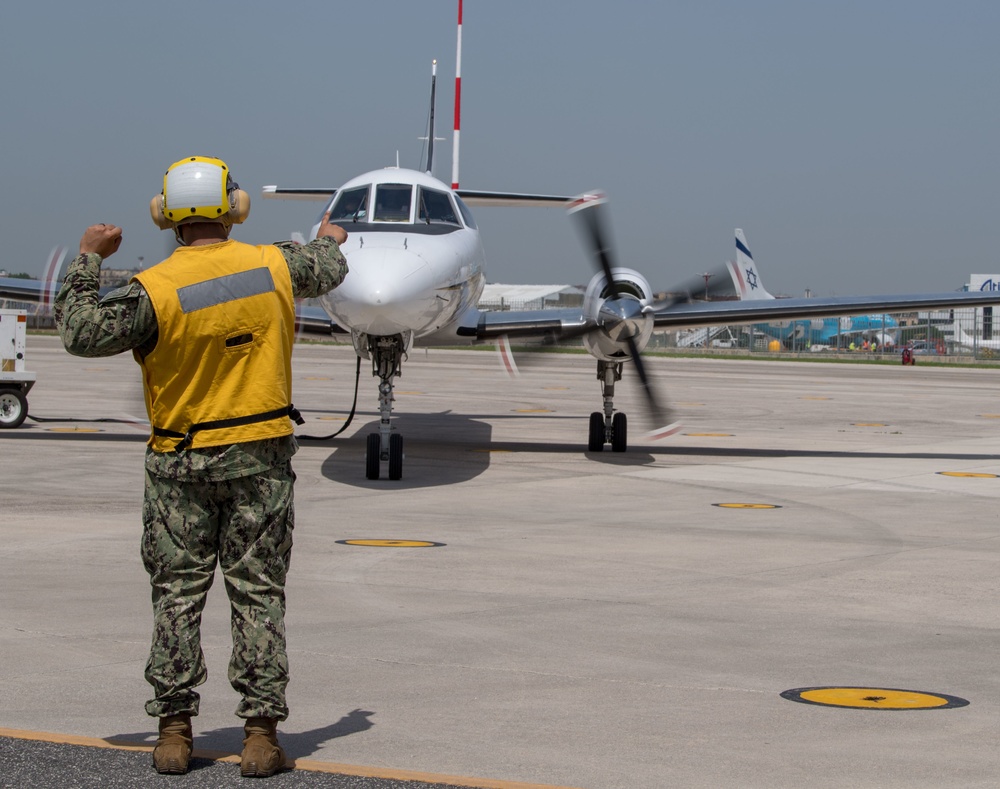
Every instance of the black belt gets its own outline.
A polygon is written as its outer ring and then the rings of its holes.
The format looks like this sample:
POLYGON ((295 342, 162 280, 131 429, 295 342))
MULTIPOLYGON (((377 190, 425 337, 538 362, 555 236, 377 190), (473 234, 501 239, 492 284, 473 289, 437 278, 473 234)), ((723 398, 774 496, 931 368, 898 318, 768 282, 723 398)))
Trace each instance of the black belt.
POLYGON ((209 421, 193 424, 185 434, 163 428, 153 427, 153 436, 182 439, 174 448, 175 452, 186 449, 191 445, 195 433, 205 430, 219 429, 242 426, 271 420, 284 416, 289 416, 298 425, 304 424, 304 420, 293 404, 282 408, 259 414, 209 421))

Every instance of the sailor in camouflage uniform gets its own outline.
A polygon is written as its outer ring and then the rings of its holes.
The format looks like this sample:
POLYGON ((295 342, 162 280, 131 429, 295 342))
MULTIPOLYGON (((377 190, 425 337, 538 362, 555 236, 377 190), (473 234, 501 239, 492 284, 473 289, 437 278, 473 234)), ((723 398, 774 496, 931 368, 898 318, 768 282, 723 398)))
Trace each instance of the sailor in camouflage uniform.
POLYGON ((228 679, 241 696, 236 715, 246 720, 241 772, 248 776, 269 776, 283 767, 286 756, 277 741, 276 725, 288 715, 285 693, 288 677, 284 624, 284 587, 292 544, 294 475, 289 461, 297 449, 290 417, 298 416, 291 404, 291 353, 294 336, 294 298, 318 296, 338 286, 348 271, 340 246, 348 233, 324 219, 313 242, 252 246, 228 239, 232 224, 245 220, 250 199, 234 182, 224 161, 192 156, 169 167, 162 191, 151 203, 152 219, 163 229, 173 229, 181 246, 166 260, 99 300, 99 273, 102 260, 118 250, 123 231, 114 225, 93 225, 86 230, 56 301, 55 317, 66 349, 74 355, 98 358, 131 350, 143 373, 145 399, 152 430, 147 450, 141 555, 152 585, 154 632, 145 676, 155 690, 146 713, 159 718, 159 736, 153 756, 158 773, 186 773, 192 745, 191 717, 199 713, 198 687, 208 676, 200 643, 201 616, 217 564, 221 567, 231 605, 232 652, 228 679))

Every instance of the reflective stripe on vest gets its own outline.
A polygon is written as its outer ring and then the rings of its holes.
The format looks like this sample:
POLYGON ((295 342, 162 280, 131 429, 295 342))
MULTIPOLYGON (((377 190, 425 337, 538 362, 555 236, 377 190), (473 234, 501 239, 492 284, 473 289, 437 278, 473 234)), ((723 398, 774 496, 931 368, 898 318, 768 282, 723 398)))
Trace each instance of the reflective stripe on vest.
POLYGON ((190 285, 177 290, 182 311, 188 313, 239 299, 275 291, 274 282, 269 269, 263 267, 224 276, 190 285))

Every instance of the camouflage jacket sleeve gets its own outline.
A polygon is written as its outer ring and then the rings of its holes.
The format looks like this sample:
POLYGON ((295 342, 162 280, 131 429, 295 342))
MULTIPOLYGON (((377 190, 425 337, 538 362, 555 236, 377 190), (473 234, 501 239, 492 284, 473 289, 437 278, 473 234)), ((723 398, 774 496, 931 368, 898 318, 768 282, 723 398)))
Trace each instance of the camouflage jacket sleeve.
POLYGON ((134 282, 110 292, 103 298, 99 298, 99 273, 102 260, 98 254, 80 254, 71 262, 55 303, 54 312, 56 323, 66 350, 73 355, 88 357, 110 356, 129 350, 155 344, 157 325, 151 302, 141 285, 134 282))
POLYGON ((331 290, 341 283, 348 271, 347 262, 337 243, 330 238, 321 238, 304 245, 289 241, 280 242, 275 244, 281 251, 289 266, 294 296, 298 298, 312 298, 317 297, 331 290))

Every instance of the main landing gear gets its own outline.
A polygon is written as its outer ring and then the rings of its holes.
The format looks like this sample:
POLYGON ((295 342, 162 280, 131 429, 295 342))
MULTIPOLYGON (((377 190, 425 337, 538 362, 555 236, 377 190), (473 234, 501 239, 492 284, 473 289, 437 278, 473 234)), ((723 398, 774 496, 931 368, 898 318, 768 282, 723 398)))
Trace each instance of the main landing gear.
POLYGON ((604 401, 604 413, 594 411, 590 416, 588 450, 594 452, 602 451, 606 443, 610 444, 614 452, 624 452, 627 448, 627 416, 622 412, 615 412, 613 405, 615 383, 622 378, 623 362, 597 361, 597 377, 601 382, 604 401))
POLYGON ((381 463, 388 461, 388 479, 393 480, 401 479, 404 454, 402 436, 394 431, 390 423, 394 398, 393 391, 393 379, 401 374, 401 363, 405 350, 403 339, 400 335, 385 337, 370 337, 368 350, 373 366, 373 375, 379 377, 379 398, 380 428, 378 433, 370 433, 367 437, 365 467, 366 478, 370 480, 379 480, 381 463))

